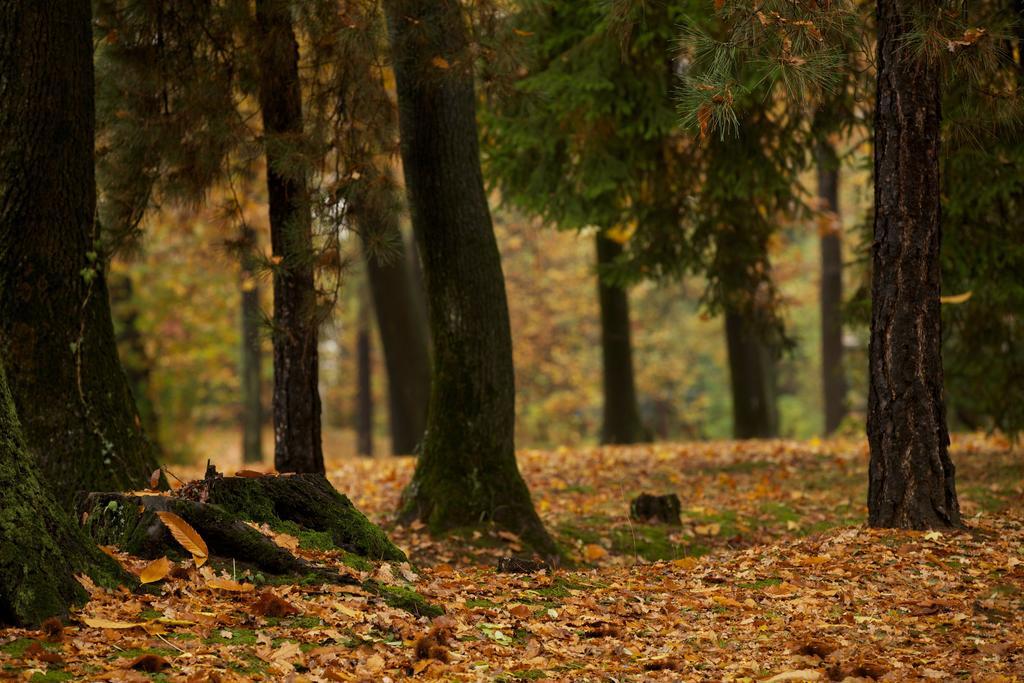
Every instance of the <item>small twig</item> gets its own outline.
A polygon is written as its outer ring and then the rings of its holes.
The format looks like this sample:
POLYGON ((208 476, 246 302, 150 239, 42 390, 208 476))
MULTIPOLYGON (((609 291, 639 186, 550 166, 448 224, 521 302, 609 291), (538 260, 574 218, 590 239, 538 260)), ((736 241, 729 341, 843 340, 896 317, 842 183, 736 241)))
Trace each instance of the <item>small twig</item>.
POLYGON ((154 635, 156 635, 164 642, 169 645, 173 648, 184 654, 188 653, 183 649, 168 640, 162 635, 163 634, 158 633, 154 635))

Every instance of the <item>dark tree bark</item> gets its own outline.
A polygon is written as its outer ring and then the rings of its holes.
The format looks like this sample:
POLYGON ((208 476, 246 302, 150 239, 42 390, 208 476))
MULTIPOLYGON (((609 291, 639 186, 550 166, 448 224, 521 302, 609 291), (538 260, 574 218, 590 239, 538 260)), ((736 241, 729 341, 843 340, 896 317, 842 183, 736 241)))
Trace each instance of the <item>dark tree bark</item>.
POLYGON ((601 277, 601 270, 614 262, 623 251, 622 246, 599 232, 595 238, 598 269, 598 288, 601 322, 601 343, 603 367, 603 388, 604 404, 601 443, 606 444, 630 444, 647 440, 648 436, 640 418, 634 379, 628 294, 627 289, 605 282, 601 277))
POLYGON ((318 389, 318 320, 314 273, 310 196, 306 175, 292 151, 303 135, 302 96, 298 70, 298 49, 288 2, 284 0, 256 0, 260 75, 260 103, 266 140, 267 171, 272 251, 276 261, 273 274, 274 296, 273 343, 274 351, 274 379, 273 402, 275 445, 275 466, 279 472, 324 472, 321 438, 321 407, 318 389))
POLYGON ((822 344, 822 368, 825 434, 830 434, 838 428, 846 413, 846 385, 843 364, 842 329, 842 239, 838 224, 838 210, 839 167, 837 155, 829 142, 820 141, 817 148, 818 195, 822 203, 821 210, 826 211, 831 219, 828 229, 822 231, 820 238, 821 263, 820 304, 822 344))
POLYGON ((778 436, 778 418, 775 381, 775 370, 776 360, 774 350, 760 338, 755 326, 746 319, 743 314, 732 310, 727 310, 725 314, 725 325, 733 404, 733 431, 735 439, 772 438, 778 436))
POLYGON ((243 442, 243 461, 247 463, 257 463, 262 461, 262 431, 263 417, 262 394, 262 352, 260 336, 260 326, 262 318, 260 307, 260 294, 253 251, 255 247, 255 233, 252 228, 244 227, 241 241, 242 254, 241 285, 241 347, 240 360, 243 442))
POLYGON ((402 157, 414 228, 421 247, 429 306, 430 331, 434 346, 433 380, 426 433, 414 476, 404 495, 402 519, 423 519, 434 533, 491 521, 518 534, 543 555, 558 556, 559 551, 537 515, 515 459, 514 440, 515 397, 510 326, 503 276, 480 167, 472 65, 461 8, 457 0, 389 0, 385 2, 397 86, 402 157))
POLYGON ((939 167, 941 111, 939 67, 914 57, 906 45, 915 3, 879 0, 877 4, 878 34, 878 69, 875 123, 875 203, 872 278, 872 313, 869 355, 869 393, 867 430, 870 449, 868 506, 870 526, 921 529, 955 527, 962 523, 955 488, 955 469, 947 451, 949 442, 943 398, 940 299, 940 261, 941 227, 939 167))
POLYGON ((374 216, 383 224, 378 228, 393 236, 401 247, 400 253, 392 255, 391 259, 383 262, 364 248, 369 284, 387 370, 390 426, 393 453, 400 455, 415 454, 424 432, 430 393, 430 359, 426 318, 421 299, 415 293, 413 275, 398 225, 398 217, 393 211, 388 215, 374 216))
POLYGON ((92 265, 85 252, 93 248, 95 193, 93 162, 93 90, 90 0, 46 4, 31 0, 1 0, 0 5, 0 319, 3 364, 0 379, 0 624, 34 625, 51 616, 67 616, 68 607, 89 597, 74 576, 83 572, 105 587, 131 581, 114 561, 91 544, 53 496, 96 482, 138 484, 152 471, 151 453, 135 422, 136 413, 117 357, 106 289, 100 271, 87 283, 80 271, 92 265), (32 440, 26 445, 4 368, 17 373, 21 406, 32 440), (114 438, 106 452, 95 428, 114 438), (81 356, 69 344, 81 338, 81 356))
POLYGON ((360 305, 360 317, 357 335, 357 430, 357 451, 359 455, 373 457, 373 407, 372 384, 372 344, 369 317, 370 313, 368 303, 363 300, 360 305))
MULTIPOLYGON (((78 573, 86 573, 99 584, 110 587, 132 581, 115 562, 88 540, 76 523, 55 500, 48 488, 42 484, 35 463, 24 444, 3 370, 0 366, 0 538, 4 539, 0 547, 0 625, 36 625, 50 616, 66 617, 69 606, 86 602, 88 595, 75 577, 78 573)), ((10 6, 0 3, 0 27, 9 15, 10 6)))
POLYGON ((132 394, 118 358, 102 258, 96 245, 94 153, 94 94, 90 8, 86 0, 64 3, 46 3, 6 0, 0 4, 0 236, 0 352, 28 448, 38 460, 43 479, 63 505, 70 508, 76 490, 137 488, 157 469, 152 447, 144 435, 132 394))

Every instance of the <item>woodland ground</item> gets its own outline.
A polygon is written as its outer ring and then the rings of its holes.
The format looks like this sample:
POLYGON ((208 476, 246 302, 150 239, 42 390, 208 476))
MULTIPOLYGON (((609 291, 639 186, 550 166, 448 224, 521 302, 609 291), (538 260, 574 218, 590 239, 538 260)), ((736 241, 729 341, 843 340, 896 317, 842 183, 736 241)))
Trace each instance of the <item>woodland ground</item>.
MULTIPOLYGON (((520 463, 541 515, 580 566, 539 575, 496 574, 495 558, 517 551, 517 539, 509 534, 471 533, 456 541, 434 541, 420 528, 393 528, 388 522, 414 464, 411 459, 337 460, 329 462, 329 479, 408 551, 418 576, 404 566, 364 567, 383 581, 410 586, 446 610, 443 618, 414 617, 354 588, 316 585, 261 586, 251 593, 209 587, 212 569, 190 569, 160 583, 153 595, 110 594, 95 588, 93 599, 60 634, 0 629, 0 676, 32 680, 289 680, 378 681, 402 679, 611 681, 820 680, 1024 680, 1024 450, 997 437, 965 436, 954 438, 960 500, 970 530, 953 534, 867 530, 864 526, 867 451, 861 441, 706 443, 520 453, 520 463), (682 528, 630 523, 628 501, 641 492, 678 493, 683 505, 682 528), (290 605, 293 611, 270 599, 270 591, 290 605)), ((202 476, 198 467, 171 469, 181 479, 202 476)), ((334 556, 308 546, 303 555, 330 562, 334 556)), ((146 563, 121 555, 122 562, 137 571, 146 563)), ((221 471, 237 470, 237 462, 219 462, 221 471)))

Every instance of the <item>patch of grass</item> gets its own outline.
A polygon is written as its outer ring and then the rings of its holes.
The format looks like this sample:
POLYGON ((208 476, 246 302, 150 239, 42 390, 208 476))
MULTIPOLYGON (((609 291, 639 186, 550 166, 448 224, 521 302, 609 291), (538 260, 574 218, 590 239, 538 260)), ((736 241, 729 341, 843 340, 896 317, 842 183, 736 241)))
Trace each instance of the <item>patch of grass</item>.
POLYGON ((138 614, 140 619, 156 619, 160 618, 164 615, 161 611, 153 610, 144 610, 138 614))
POLYGON ((255 631, 251 629, 239 628, 221 629, 230 631, 232 635, 231 639, 226 638, 221 635, 220 630, 213 632, 210 637, 203 641, 207 644, 222 644, 245 645, 255 645, 257 640, 255 631))
POLYGON ((444 609, 427 601, 423 596, 411 589, 398 586, 388 586, 367 581, 363 587, 380 596, 389 606, 404 610, 416 616, 428 616, 433 617, 445 614, 444 609))
POLYGON ((510 672, 511 680, 539 680, 547 677, 547 672, 540 669, 528 669, 526 670, 510 672))
POLYGON ((74 675, 68 672, 56 669, 43 672, 36 672, 30 680, 33 683, 45 683, 74 680, 74 675))
POLYGON ((704 468, 702 468, 705 472, 713 473, 746 474, 773 467, 772 463, 765 461, 758 461, 743 461, 704 468))
POLYGON ((970 486, 963 489, 960 495, 965 498, 974 502, 987 512, 992 513, 1001 512, 1010 505, 1010 501, 1006 498, 982 486, 970 486))
POLYGON ((232 662, 227 664, 229 668, 241 674, 252 676, 258 674, 262 674, 266 672, 266 664, 253 654, 244 652, 239 655, 239 659, 243 662, 232 662))
POLYGON ((782 578, 772 577, 771 578, 761 579, 746 583, 741 583, 737 584, 738 587, 750 589, 762 589, 783 583, 782 578))
POLYGON ((499 605, 491 600, 480 598, 467 599, 465 603, 467 608, 497 608, 499 605))
POLYGON ((660 526, 641 524, 634 524, 627 527, 620 527, 612 531, 612 550, 619 554, 639 556, 648 561, 667 560, 677 559, 690 553, 687 545, 677 543, 670 538, 671 534, 675 531, 679 531, 677 527, 660 526))
POLYGON ((801 520, 801 515, 785 504, 773 501, 769 501, 762 504, 761 509, 762 512, 772 518, 777 522, 785 524, 787 522, 792 521, 796 522, 801 520))
POLYGON ((170 648, 155 647, 153 648, 132 648, 118 651, 111 654, 108 659, 112 660, 122 658, 133 658, 143 655, 152 654, 164 657, 174 656, 178 651, 170 648))

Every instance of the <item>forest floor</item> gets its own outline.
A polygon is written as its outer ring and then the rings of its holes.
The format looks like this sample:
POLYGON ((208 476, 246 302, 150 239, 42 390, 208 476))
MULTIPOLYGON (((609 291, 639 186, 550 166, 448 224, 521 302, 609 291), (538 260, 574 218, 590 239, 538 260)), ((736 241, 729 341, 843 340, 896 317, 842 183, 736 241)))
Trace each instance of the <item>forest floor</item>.
MULTIPOLYGON (((442 617, 414 617, 354 587, 316 585, 252 586, 212 582, 213 570, 191 568, 163 581, 153 595, 94 591, 92 601, 59 633, 0 629, 0 676, 32 680, 258 680, 381 681, 404 679, 601 681, 1024 680, 1024 450, 995 437, 957 436, 953 446, 961 505, 969 530, 957 533, 877 531, 864 528, 867 447, 860 441, 710 443, 522 452, 519 461, 543 520, 569 550, 578 567, 531 575, 497 574, 494 560, 518 551, 518 538, 508 533, 475 533, 438 542, 416 527, 394 528, 388 522, 414 464, 411 459, 332 460, 328 477, 369 516, 384 525, 410 556, 413 567, 382 565, 367 571, 380 580, 411 587, 447 611, 442 617), (683 508, 681 528, 640 524, 629 520, 629 501, 640 492, 679 494, 683 508)), ((330 553, 306 547, 298 551, 312 560, 336 561, 330 553)), ((182 479, 202 476, 198 467, 171 469, 182 479)), ((121 555, 121 561, 136 572, 147 563, 121 555)))

